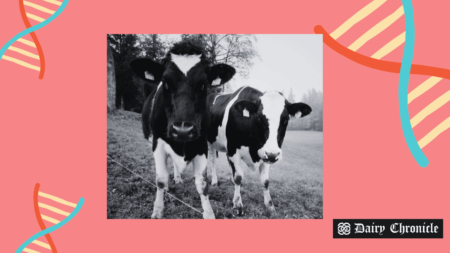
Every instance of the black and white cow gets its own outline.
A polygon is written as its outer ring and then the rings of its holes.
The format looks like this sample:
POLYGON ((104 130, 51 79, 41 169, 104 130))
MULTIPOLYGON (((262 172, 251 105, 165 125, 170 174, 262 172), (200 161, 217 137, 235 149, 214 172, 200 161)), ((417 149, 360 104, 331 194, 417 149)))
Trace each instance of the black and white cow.
POLYGON ((129 65, 139 77, 159 83, 157 89, 147 96, 142 113, 142 122, 144 135, 152 144, 153 155, 155 160, 157 193, 151 218, 162 218, 164 206, 163 198, 164 189, 168 190, 168 183, 169 175, 167 167, 167 157, 170 156, 174 164, 174 170, 175 180, 181 180, 179 175, 186 167, 188 163, 192 162, 195 174, 195 182, 197 190, 200 195, 203 211, 203 218, 215 218, 208 196, 208 189, 206 169, 208 150, 206 135, 209 125, 209 111, 207 107, 207 90, 213 85, 222 85, 232 78, 236 71, 233 67, 223 64, 211 66, 207 60, 203 51, 198 47, 188 42, 182 42, 174 45, 160 63, 144 58, 135 59, 129 65))
POLYGON ((240 165, 241 158, 251 169, 259 168, 260 178, 263 189, 265 206, 271 211, 275 211, 269 192, 269 171, 270 165, 275 163, 282 158, 282 145, 290 117, 303 117, 311 113, 311 107, 303 103, 289 103, 280 92, 274 91, 261 92, 251 87, 243 87, 230 94, 212 94, 208 96, 208 106, 210 110, 211 124, 208 133, 208 142, 210 147, 212 170, 212 185, 217 184, 217 178, 215 162, 217 151, 226 152, 232 171, 232 181, 235 186, 233 205, 241 215, 243 207, 240 189, 243 179, 243 171, 240 165))

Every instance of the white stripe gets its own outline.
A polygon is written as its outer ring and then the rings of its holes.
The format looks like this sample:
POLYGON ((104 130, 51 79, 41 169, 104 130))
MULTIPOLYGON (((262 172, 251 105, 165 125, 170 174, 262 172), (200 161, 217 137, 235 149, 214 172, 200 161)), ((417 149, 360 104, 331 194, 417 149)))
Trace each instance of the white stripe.
POLYGON ((155 97, 156 95, 156 94, 162 85, 162 83, 161 81, 157 87, 157 91, 155 93, 155 97))
POLYGON ((266 116, 269 124, 269 136, 267 140, 262 149, 266 152, 276 153, 282 151, 278 145, 278 130, 280 123, 280 118, 283 111, 285 107, 285 98, 276 91, 267 91, 261 98, 261 103, 263 107, 262 113, 266 116))
POLYGON ((187 75, 187 72, 198 63, 202 60, 200 60, 201 55, 180 55, 172 54, 171 52, 171 56, 172 62, 174 62, 180 70, 181 71, 186 75, 187 75))
POLYGON ((219 96, 226 95, 224 94, 220 94, 216 96, 213 102, 213 106, 214 105, 216 101, 219 96))
POLYGON ((234 98, 229 101, 225 110, 223 118, 222 123, 219 127, 218 131, 218 135, 215 142, 213 143, 212 144, 213 148, 217 150, 222 152, 226 152, 227 143, 226 130, 227 125, 229 116, 229 113, 233 104, 236 102, 239 97, 240 93, 247 87, 245 85, 237 94, 234 98))
MULTIPOLYGON (((161 81, 157 87, 157 89, 152 99, 151 106, 150 111, 151 109, 150 113, 150 117, 152 117, 153 113, 154 104, 156 99, 157 93, 161 86, 162 86, 162 82, 161 81)), ((149 142, 152 143, 153 138, 152 134, 149 138, 149 142)))

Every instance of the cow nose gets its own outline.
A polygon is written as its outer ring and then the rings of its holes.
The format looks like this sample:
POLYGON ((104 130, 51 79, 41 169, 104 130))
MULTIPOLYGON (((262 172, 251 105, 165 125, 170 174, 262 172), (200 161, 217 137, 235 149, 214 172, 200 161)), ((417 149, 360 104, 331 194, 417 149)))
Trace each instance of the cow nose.
POLYGON ((280 152, 266 152, 267 160, 270 162, 274 162, 278 161, 279 158, 278 158, 280 154, 280 152))
POLYGON ((173 138, 178 140, 185 141, 190 140, 195 138, 195 127, 192 123, 186 122, 177 122, 172 125, 171 134, 173 138))

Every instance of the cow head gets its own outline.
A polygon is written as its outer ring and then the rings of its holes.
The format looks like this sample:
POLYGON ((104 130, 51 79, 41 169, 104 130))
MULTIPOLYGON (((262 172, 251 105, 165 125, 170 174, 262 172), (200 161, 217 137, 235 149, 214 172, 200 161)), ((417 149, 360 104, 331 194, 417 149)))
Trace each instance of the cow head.
POLYGON ((202 49, 195 45, 189 42, 182 42, 174 44, 160 64, 150 59, 140 58, 131 61, 130 66, 135 73, 141 78, 155 81, 161 84, 159 87, 163 90, 164 108, 168 120, 167 131, 167 138, 182 142, 191 141, 197 139, 207 129, 202 129, 202 121, 208 121, 206 106, 207 92, 211 87, 222 85, 229 81, 236 72, 234 68, 225 64, 210 65, 202 49))
POLYGON ((258 155, 264 162, 272 164, 278 161, 282 158, 282 152, 281 148, 285 135, 288 123, 291 117, 303 117, 311 113, 312 109, 309 105, 302 103, 291 103, 286 100, 282 94, 276 91, 267 91, 259 99, 254 101, 242 100, 234 104, 234 108, 246 119, 251 121, 251 133, 257 143, 258 151, 258 155))

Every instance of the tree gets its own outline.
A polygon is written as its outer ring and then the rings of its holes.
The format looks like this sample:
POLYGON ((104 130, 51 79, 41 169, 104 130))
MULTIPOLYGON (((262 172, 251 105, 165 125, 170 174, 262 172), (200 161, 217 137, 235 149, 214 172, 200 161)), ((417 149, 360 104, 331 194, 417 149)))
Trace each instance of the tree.
POLYGON ((145 35, 140 35, 139 38, 139 43, 142 49, 142 54, 146 57, 158 61, 164 58, 166 51, 168 48, 168 43, 163 42, 160 35, 156 34, 147 34, 145 35))
POLYGON ((248 77, 250 69, 253 65, 254 58, 259 58, 259 55, 256 49, 255 45, 257 41, 255 35, 237 34, 183 34, 181 36, 182 40, 190 40, 203 47, 207 57, 212 64, 225 63, 229 64, 235 67, 239 75, 244 78, 248 77))
MULTIPOLYGON (((206 53, 206 57, 212 64, 225 63, 230 65, 236 68, 238 74, 243 78, 247 78, 250 70, 253 65, 254 58, 260 58, 255 45, 257 41, 255 35, 221 34, 183 34, 181 36, 182 40, 189 40, 202 47, 206 53)), ((229 82, 224 89, 230 89, 229 82)))
POLYGON ((109 43, 107 43, 107 112, 115 112, 116 110, 115 100, 116 94, 116 82, 115 71, 114 60, 109 43))
POLYGON ((301 102, 308 104, 312 109, 311 114, 305 117, 301 118, 292 118, 289 123, 288 130, 304 130, 323 131, 323 91, 317 91, 314 89, 308 89, 307 93, 303 94, 301 102))
MULTIPOLYGON (((137 45, 141 50, 139 56, 149 58, 157 62, 162 60, 165 56, 168 49, 171 45, 171 41, 164 41, 161 35, 155 34, 143 34, 138 36, 138 40, 137 45)), ((143 80, 135 75, 132 75, 133 82, 139 89, 141 96, 143 93, 142 102, 144 102, 147 95, 152 91, 157 88, 158 83, 148 80, 143 80)))
POLYGON ((131 71, 128 66, 128 61, 132 58, 139 54, 139 50, 136 46, 137 40, 137 36, 130 34, 112 34, 108 35, 108 39, 112 48, 114 49, 113 55, 114 55, 116 78, 116 108, 122 108, 122 106, 124 110, 131 110, 136 107, 138 103, 136 94, 138 90, 135 86, 132 81, 132 75, 131 71))
POLYGON ((165 45, 162 41, 159 35, 147 35, 125 34, 111 34, 107 36, 113 52, 115 64, 116 80, 116 108, 121 108, 137 112, 141 111, 145 99, 144 92, 144 85, 152 85, 145 81, 136 78, 129 67, 129 62, 136 57, 147 57, 155 60, 159 60, 164 56, 165 50, 165 45))
POLYGON ((292 88, 291 86, 287 100, 291 103, 295 103, 295 94, 294 96, 292 88))

